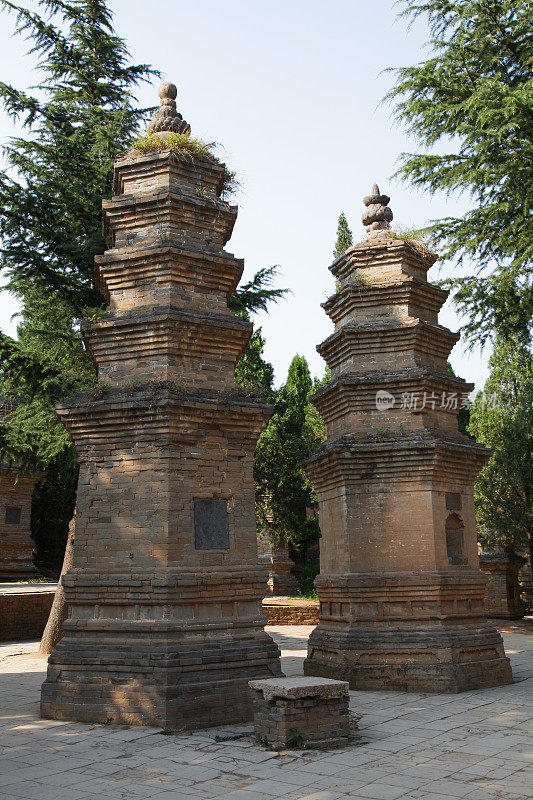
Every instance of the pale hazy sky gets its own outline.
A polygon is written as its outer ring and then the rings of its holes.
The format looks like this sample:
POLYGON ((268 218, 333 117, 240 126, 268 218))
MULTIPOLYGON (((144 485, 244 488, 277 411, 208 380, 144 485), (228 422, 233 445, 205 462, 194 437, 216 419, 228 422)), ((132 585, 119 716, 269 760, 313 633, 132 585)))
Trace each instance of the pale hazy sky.
MULTIPOLYGON (((339 212, 345 210, 356 241, 362 237, 362 199, 374 181, 390 196, 395 225, 402 228, 423 226, 433 218, 466 211, 468 198, 424 196, 392 179, 401 151, 413 151, 417 146, 392 119, 391 108, 380 102, 395 80, 386 68, 413 64, 423 59, 428 33, 422 21, 411 26, 396 17, 399 7, 391 0, 371 4, 366 0, 288 0, 263 3, 240 0, 203 0, 202 4, 181 0, 111 0, 117 33, 126 40, 134 61, 150 63, 178 86, 178 107, 198 138, 224 144, 220 154, 241 181, 238 221, 227 249, 245 259, 245 280, 260 267, 279 264, 278 285, 292 290, 286 299, 257 319, 266 338, 266 358, 274 364, 277 384, 284 382, 289 363, 296 352, 307 356, 313 373, 323 374, 324 364, 314 347, 332 332, 332 325, 319 305, 335 288, 329 271, 339 212)), ((33 57, 25 55, 27 43, 19 37, 13 38, 14 18, 0 12, 0 79, 24 90, 38 81, 33 57)), ((460 342, 451 354, 455 372, 481 388, 487 375, 488 351, 467 353, 460 342)), ((0 329, 14 333, 10 317, 17 308, 7 292, 0 294, 0 329)), ((137 93, 141 106, 157 104, 157 86, 143 86, 137 93)), ((439 319, 454 331, 462 324, 448 301, 439 319)), ((0 111, 0 143, 4 142, 14 130, 4 111, 0 111)), ((451 265, 431 269, 433 279, 450 274, 451 265)))

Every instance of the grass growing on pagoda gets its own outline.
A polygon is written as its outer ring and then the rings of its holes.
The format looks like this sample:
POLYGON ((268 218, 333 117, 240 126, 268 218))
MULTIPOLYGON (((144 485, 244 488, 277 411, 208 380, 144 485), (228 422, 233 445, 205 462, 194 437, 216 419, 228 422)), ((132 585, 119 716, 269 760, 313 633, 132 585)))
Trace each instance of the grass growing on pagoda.
POLYGON ((414 228, 400 229, 391 229, 387 232, 395 239, 402 239, 419 251, 423 256, 433 255, 433 249, 436 243, 431 228, 424 228, 418 229, 414 228))
POLYGON ((164 137, 157 134, 146 134, 137 138, 133 143, 131 148, 134 152, 145 155, 150 153, 170 151, 178 155, 187 156, 209 161, 224 166, 224 172, 221 190, 221 199, 224 199, 234 193, 239 187, 235 172, 227 168, 213 152, 217 145, 216 143, 207 143, 192 137, 188 134, 167 132, 164 137))
POLYGON ((154 152, 161 152, 169 150, 174 153, 192 156, 198 158, 211 161, 215 163, 220 163, 219 159, 214 155, 213 150, 216 146, 216 143, 206 143, 192 137, 188 134, 168 132, 163 136, 156 134, 146 134, 137 138, 133 143, 132 148, 135 152, 142 154, 146 154, 154 152))

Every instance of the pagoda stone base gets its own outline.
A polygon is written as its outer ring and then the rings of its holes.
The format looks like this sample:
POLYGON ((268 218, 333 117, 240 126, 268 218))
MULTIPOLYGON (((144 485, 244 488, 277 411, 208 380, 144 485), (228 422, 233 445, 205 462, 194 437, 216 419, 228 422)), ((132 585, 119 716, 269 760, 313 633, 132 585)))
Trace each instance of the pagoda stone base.
POLYGON ((280 676, 279 650, 271 638, 261 630, 225 631, 208 630, 192 634, 180 632, 163 623, 141 632, 129 625, 111 630, 68 631, 50 657, 47 678, 42 687, 41 716, 46 718, 104 723, 111 720, 115 723, 155 726, 177 730, 201 728, 250 721, 253 716, 251 699, 248 684, 251 676, 256 679, 280 676))
POLYGON ((290 557, 284 557, 283 553, 279 556, 275 550, 271 554, 260 555, 259 559, 260 563, 264 566, 268 574, 267 587, 267 594, 277 596, 291 596, 297 594, 298 590, 298 581, 291 571, 295 564, 290 557))
POLYGON ((487 583, 485 595, 485 609, 487 614, 492 617, 508 619, 520 619, 526 614, 527 606, 521 599, 521 590, 518 577, 520 571, 524 564, 525 558, 521 556, 508 557, 503 554, 493 553, 482 553, 479 557, 480 567, 487 578, 487 583))
POLYGON ((513 683, 510 662, 505 655, 500 633, 485 622, 482 608, 485 580, 477 570, 467 570, 460 576, 435 572, 403 574, 321 576, 316 582, 321 604, 319 625, 310 635, 304 675, 326 677, 349 681, 351 689, 385 690, 452 693, 513 683))

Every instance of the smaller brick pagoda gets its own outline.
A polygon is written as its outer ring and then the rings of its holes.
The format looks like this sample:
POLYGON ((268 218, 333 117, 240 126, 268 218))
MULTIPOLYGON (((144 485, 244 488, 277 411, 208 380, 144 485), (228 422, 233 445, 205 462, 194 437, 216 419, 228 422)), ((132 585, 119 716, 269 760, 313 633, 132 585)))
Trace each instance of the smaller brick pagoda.
POLYGON ((480 568, 487 578, 484 603, 486 612, 491 618, 520 619, 526 614, 527 604, 521 599, 521 587, 519 581, 519 574, 525 563, 525 557, 518 555, 509 555, 496 550, 489 552, 484 552, 479 555, 480 568))
POLYGON ((318 494, 321 531, 321 572, 315 582, 320 602, 319 624, 310 636, 304 674, 349 680, 352 688, 453 692, 508 683, 513 680, 499 632, 487 623, 483 605, 485 581, 478 564, 473 494, 474 481, 489 452, 458 432, 457 413, 461 401, 474 387, 448 373, 447 358, 459 336, 438 324, 437 314, 448 294, 427 282, 426 273, 437 257, 416 242, 394 237, 388 228, 393 214, 376 184, 364 200, 367 235, 330 266, 339 290, 322 305, 335 324, 335 332, 317 348, 331 368, 331 380, 312 400, 327 424, 327 441, 303 463, 318 494))
MULTIPOLYGON (((0 581, 22 580, 38 576, 39 573, 33 562, 33 543, 30 530, 32 495, 39 476, 21 475, 15 466, 0 463, 0 581)), ((12 401, 8 398, 0 397, 0 418, 5 417, 12 408, 12 401)))
POLYGON ((268 576, 266 589, 267 595, 282 596, 292 596, 298 592, 298 581, 292 571, 295 565, 289 554, 288 544, 274 545, 268 539, 268 531, 258 534, 258 549, 259 559, 267 571, 268 576))

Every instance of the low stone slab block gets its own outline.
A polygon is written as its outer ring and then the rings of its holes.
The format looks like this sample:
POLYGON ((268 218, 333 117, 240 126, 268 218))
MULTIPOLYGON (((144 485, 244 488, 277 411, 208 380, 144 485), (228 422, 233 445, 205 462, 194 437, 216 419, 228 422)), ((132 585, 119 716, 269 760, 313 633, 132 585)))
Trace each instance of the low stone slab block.
POLYGON ((311 748, 326 748, 346 745, 349 741, 350 727, 348 706, 349 702, 349 682, 321 678, 299 677, 291 677, 249 681, 249 685, 253 701, 255 734, 265 744, 275 749, 296 747, 311 748))

